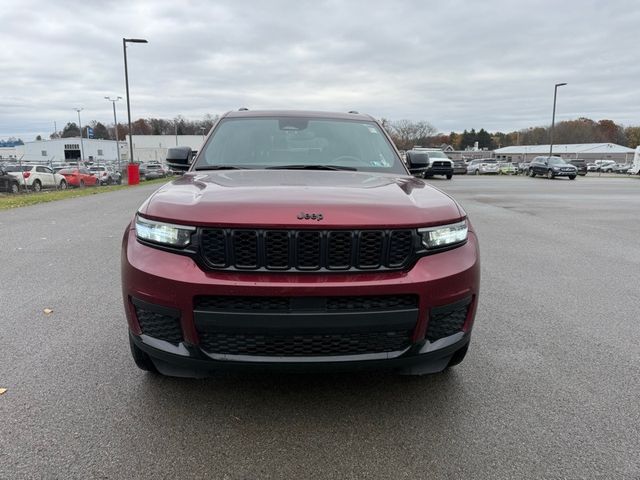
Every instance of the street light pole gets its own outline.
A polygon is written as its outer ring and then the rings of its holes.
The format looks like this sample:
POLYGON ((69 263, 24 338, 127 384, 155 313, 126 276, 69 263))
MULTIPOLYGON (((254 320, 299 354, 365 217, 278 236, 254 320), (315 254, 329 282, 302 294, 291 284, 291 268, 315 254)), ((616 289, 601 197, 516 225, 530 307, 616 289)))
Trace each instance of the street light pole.
POLYGON ((79 126, 80 134, 80 138, 81 154, 80 161, 78 164, 78 168, 80 168, 80 164, 83 160, 84 155, 83 144, 82 128, 81 121, 80 112, 84 109, 82 108, 76 108, 75 110, 77 111, 78 115, 79 126))
POLYGON ((126 43, 148 43, 147 39, 140 39, 130 38, 132 39, 123 38, 123 44, 124 64, 125 76, 126 92, 127 110, 128 118, 130 157, 129 161, 130 165, 134 161, 133 154, 133 139, 131 123, 130 100, 129 90, 128 73, 126 43))
POLYGON ((121 160, 119 148, 118 130, 117 127, 118 127, 116 113, 116 109, 115 105, 116 101, 122 99, 122 97, 118 96, 114 99, 107 96, 103 97, 112 103, 113 107, 114 125, 117 153, 118 171, 120 175, 122 175, 121 166, 121 160))
POLYGON ((559 84, 555 84, 554 93, 553 110, 552 119, 552 123, 550 133, 550 148, 549 157, 553 156, 552 155, 553 149, 553 138, 555 119, 556 105, 557 91, 558 87, 567 85, 567 83, 557 83, 559 84))

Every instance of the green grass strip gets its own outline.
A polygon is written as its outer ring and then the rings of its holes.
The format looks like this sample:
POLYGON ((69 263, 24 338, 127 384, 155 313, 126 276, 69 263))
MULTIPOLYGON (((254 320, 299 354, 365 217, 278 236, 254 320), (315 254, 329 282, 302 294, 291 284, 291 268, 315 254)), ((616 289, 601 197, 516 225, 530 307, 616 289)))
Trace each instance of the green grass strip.
MULTIPOLYGON (((0 193, 0 210, 5 210, 55 201, 98 194, 131 188, 136 188, 136 186, 120 185, 78 188, 69 188, 65 190, 44 190, 38 193, 30 191, 17 194, 0 193)), ((167 178, 161 178, 142 182, 138 185, 159 184, 164 184, 171 180, 171 177, 167 178)))

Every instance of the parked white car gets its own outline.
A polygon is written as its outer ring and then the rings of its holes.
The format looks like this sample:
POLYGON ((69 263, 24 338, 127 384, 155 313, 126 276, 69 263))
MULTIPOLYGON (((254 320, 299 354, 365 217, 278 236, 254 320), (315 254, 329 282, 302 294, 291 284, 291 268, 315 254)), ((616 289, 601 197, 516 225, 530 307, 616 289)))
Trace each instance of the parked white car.
POLYGON ((483 174, 498 174, 499 170, 499 165, 496 159, 476 159, 470 161, 467 165, 467 173, 476 175, 483 174))
POLYGON ((68 185, 64 176, 53 172, 50 167, 39 165, 6 165, 5 170, 11 175, 18 179, 21 185, 32 189, 37 192, 41 191, 44 188, 58 188, 62 190, 66 189, 68 185))

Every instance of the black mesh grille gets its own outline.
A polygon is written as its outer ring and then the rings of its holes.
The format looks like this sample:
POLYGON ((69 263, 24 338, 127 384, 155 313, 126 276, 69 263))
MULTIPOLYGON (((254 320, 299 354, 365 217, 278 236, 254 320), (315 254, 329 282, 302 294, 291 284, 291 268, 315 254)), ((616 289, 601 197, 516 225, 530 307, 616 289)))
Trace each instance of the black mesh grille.
POLYGON ((388 265, 391 267, 396 267, 401 266, 405 263, 407 258, 411 255, 413 246, 413 235, 411 231, 406 230, 394 231, 390 238, 389 249, 389 258, 388 265))
POLYGON ((258 259, 257 255, 258 251, 257 236, 257 232, 249 230, 238 230, 233 232, 232 238, 233 242, 233 253, 235 261, 235 265, 239 268, 244 268, 253 269, 258 267, 258 259))
POLYGON ((288 232, 284 231, 269 231, 264 234, 265 242, 265 263, 267 268, 272 269, 286 269, 290 266, 289 259, 290 259, 289 250, 290 241, 288 232))
POLYGON ((321 232, 315 231, 299 231, 297 237, 296 248, 297 267, 300 269, 317 269, 321 267, 321 232))
POLYGON ((157 313, 136 306, 136 315, 143 334, 162 340, 176 344, 180 343, 183 338, 179 318, 174 316, 157 313))
POLYGON ((435 309, 431 313, 426 336, 429 341, 434 341, 452 335, 461 331, 466 319, 469 305, 457 305, 450 309, 440 307, 435 309))
POLYGON ((313 230, 251 230, 203 229, 200 238, 200 252, 205 264, 212 269, 269 270, 360 270, 397 269, 406 266, 412 258, 414 250, 414 238, 416 234, 413 230, 365 230, 361 231, 341 230, 335 231, 313 230))
POLYGON ((196 297, 194 306, 196 310, 224 311, 276 311, 289 312, 305 310, 326 311, 334 312, 339 311, 399 310, 413 308, 418 308, 418 295, 387 295, 385 296, 349 296, 327 297, 273 297, 241 296, 202 296, 196 297))
POLYGON ((396 295, 392 296, 357 296, 331 297, 327 298, 327 310, 333 311, 336 310, 387 310, 411 308, 418 308, 418 297, 415 295, 396 295))
POLYGON ((389 352, 402 350, 410 345, 410 331, 389 331, 381 332, 327 334, 281 335, 230 334, 226 333, 202 333, 200 337, 202 349, 211 353, 234 355, 275 356, 321 356, 348 355, 389 352))
POLYGON ((353 239, 353 233, 349 231, 335 231, 328 233, 328 246, 327 250, 328 254, 327 265, 329 269, 348 269, 352 263, 353 239))
POLYGON ((204 252, 206 252, 206 259, 212 266, 219 267, 225 267, 227 264, 226 239, 225 230, 219 230, 207 229, 202 232, 201 241, 201 247, 204 252))
POLYGON ((382 260, 383 236, 383 232, 379 231, 367 231, 361 233, 359 238, 358 259, 357 263, 360 268, 374 269, 380 267, 382 260))
POLYGON ((196 298, 195 307, 198 310, 243 311, 289 311, 289 297, 259 297, 237 296, 201 296, 196 298))

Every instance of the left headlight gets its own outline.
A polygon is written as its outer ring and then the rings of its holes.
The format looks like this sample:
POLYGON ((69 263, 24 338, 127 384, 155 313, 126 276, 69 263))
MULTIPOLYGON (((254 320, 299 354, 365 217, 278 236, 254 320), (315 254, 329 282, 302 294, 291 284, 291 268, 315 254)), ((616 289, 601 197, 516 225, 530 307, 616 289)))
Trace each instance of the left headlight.
POLYGON ((421 237, 421 241, 423 246, 430 250, 442 248, 462 243, 467 240, 468 232, 468 226, 466 220, 457 223, 433 227, 420 228, 418 231, 421 237))
POLYGON ((195 230, 195 227, 165 223, 144 218, 136 214, 135 223, 136 236, 140 239, 168 246, 183 248, 189 245, 191 240, 191 236, 195 230))

